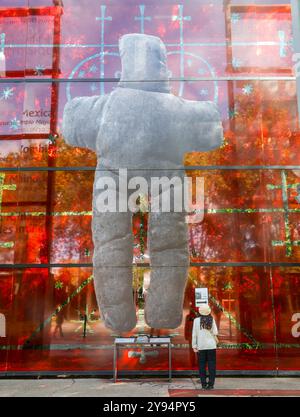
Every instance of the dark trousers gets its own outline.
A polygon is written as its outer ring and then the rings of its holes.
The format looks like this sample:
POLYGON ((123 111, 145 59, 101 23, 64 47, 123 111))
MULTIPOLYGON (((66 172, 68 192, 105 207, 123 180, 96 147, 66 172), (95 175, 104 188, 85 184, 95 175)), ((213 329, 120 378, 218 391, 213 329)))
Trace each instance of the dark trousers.
POLYGON ((208 350, 199 350, 198 353, 199 373, 201 381, 202 386, 206 386, 206 367, 208 364, 209 378, 209 382, 208 380, 209 385, 213 386, 215 381, 216 369, 216 349, 210 349, 208 350))

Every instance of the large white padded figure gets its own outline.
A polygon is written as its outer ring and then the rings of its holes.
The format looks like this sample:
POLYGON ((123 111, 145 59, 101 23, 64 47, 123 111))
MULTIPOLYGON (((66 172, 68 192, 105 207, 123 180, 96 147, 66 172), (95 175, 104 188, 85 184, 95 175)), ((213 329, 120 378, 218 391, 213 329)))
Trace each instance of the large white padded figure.
MULTIPOLYGON (((149 181, 151 176, 184 176, 183 159, 185 153, 195 151, 208 151, 221 146, 223 132, 220 117, 215 104, 211 102, 201 102, 184 100, 170 93, 166 56, 166 49, 162 41, 157 37, 141 34, 127 34, 120 39, 119 46, 122 63, 122 75, 118 86, 109 95, 74 98, 65 105, 62 132, 66 142, 73 146, 90 148, 97 153, 98 159, 93 192, 93 211, 92 228, 94 248, 93 263, 94 283, 97 300, 106 327, 119 331, 129 331, 136 326, 136 310, 133 302, 132 277, 133 244, 132 227, 132 211, 99 213, 95 202, 102 191, 96 185, 99 178, 109 176, 118 180, 116 176, 120 168, 128 168, 128 180, 134 176, 142 176, 149 181)), ((147 292, 145 303, 145 321, 151 328, 177 328, 182 320, 182 309, 189 262, 188 239, 188 226, 185 220, 185 212, 149 212, 148 233, 148 242, 151 270, 150 286, 147 292)))

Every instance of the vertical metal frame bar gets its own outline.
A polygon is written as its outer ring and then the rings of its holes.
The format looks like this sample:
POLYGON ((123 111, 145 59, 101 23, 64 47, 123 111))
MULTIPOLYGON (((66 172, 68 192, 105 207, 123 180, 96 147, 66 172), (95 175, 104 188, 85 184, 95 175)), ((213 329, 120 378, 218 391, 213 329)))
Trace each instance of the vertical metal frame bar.
POLYGON ((114 372, 113 378, 115 384, 117 380, 117 364, 118 348, 117 343, 115 342, 114 346, 114 350, 113 367, 113 374, 114 372))
POLYGON ((294 51, 293 60, 295 63, 295 69, 297 88, 298 111, 298 124, 300 128, 300 0, 291 0, 292 23, 293 37, 293 45, 294 51))
POLYGON ((171 355, 171 339, 168 344, 168 348, 169 362, 169 382, 172 382, 172 370, 171 355))

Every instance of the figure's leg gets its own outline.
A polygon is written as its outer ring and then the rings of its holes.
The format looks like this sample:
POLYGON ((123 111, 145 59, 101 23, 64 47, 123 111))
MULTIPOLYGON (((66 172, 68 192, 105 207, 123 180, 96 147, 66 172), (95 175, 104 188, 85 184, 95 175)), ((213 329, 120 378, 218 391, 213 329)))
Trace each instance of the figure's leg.
POLYGON ((207 351, 208 353, 208 363, 209 377, 209 381, 208 385, 211 387, 214 387, 216 372, 216 349, 211 349, 207 351))
POLYGON ((206 386, 206 351, 204 350, 199 350, 198 353, 199 372, 199 375, 202 387, 205 388, 206 386))
POLYGON ((145 302, 145 318, 146 322, 150 327, 157 328, 176 328, 181 324, 184 293, 188 272, 189 259, 188 242, 188 229, 184 213, 153 213, 149 213, 149 225, 148 238, 151 270, 150 283, 145 302))
POLYGON ((94 283, 97 300, 105 326, 114 330, 123 331, 128 331, 134 328, 136 324, 136 313, 133 299, 132 278, 133 242, 131 216, 131 212, 123 213, 98 213, 94 212, 92 223, 93 231, 94 253, 93 259, 94 271, 94 283))

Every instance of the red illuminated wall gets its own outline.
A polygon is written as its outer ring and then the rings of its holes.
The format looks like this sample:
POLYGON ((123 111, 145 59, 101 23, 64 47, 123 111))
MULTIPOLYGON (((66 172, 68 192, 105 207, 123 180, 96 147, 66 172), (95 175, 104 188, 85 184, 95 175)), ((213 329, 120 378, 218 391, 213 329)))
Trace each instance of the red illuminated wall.
MULTIPOLYGON (((173 93, 187 99, 215 101, 219 106, 225 134, 222 148, 211 152, 186 154, 185 162, 190 176, 201 175, 205 180, 205 216, 200 224, 190 226, 191 267, 186 289, 182 324, 178 329, 155 331, 155 334, 171 335, 173 343, 173 368, 182 371, 197 370, 196 359, 190 347, 192 321, 195 316, 194 287, 209 287, 210 302, 220 333, 218 370, 266 372, 300 371, 300 301, 300 196, 300 134, 297 107, 297 95, 293 64, 291 9, 289 1, 200 1, 138 1, 62 0, 1 0, 0 28, 6 60, 6 70, 0 79, 0 314, 6 319, 6 337, 0 337, 0 369, 2 373, 18 372, 83 371, 108 372, 112 370, 114 333, 105 328, 100 318, 93 289, 92 274, 91 199, 96 158, 94 153, 66 145, 60 133, 63 108, 72 97, 109 93, 117 84, 121 72, 117 41, 124 33, 139 32, 160 36, 166 45, 173 93), (87 315, 87 327, 84 333, 83 316, 87 315), (62 335, 56 324, 62 319, 62 335)), ((133 232, 135 236, 135 264, 133 270, 133 283, 139 320, 136 328, 130 334, 154 332, 144 323, 142 289, 143 277, 150 272, 147 254, 147 215, 137 214, 133 220, 133 232)), ((131 371, 167 370, 167 353, 163 349, 155 356, 147 355, 145 364, 127 352, 120 353, 120 369, 131 371)))

